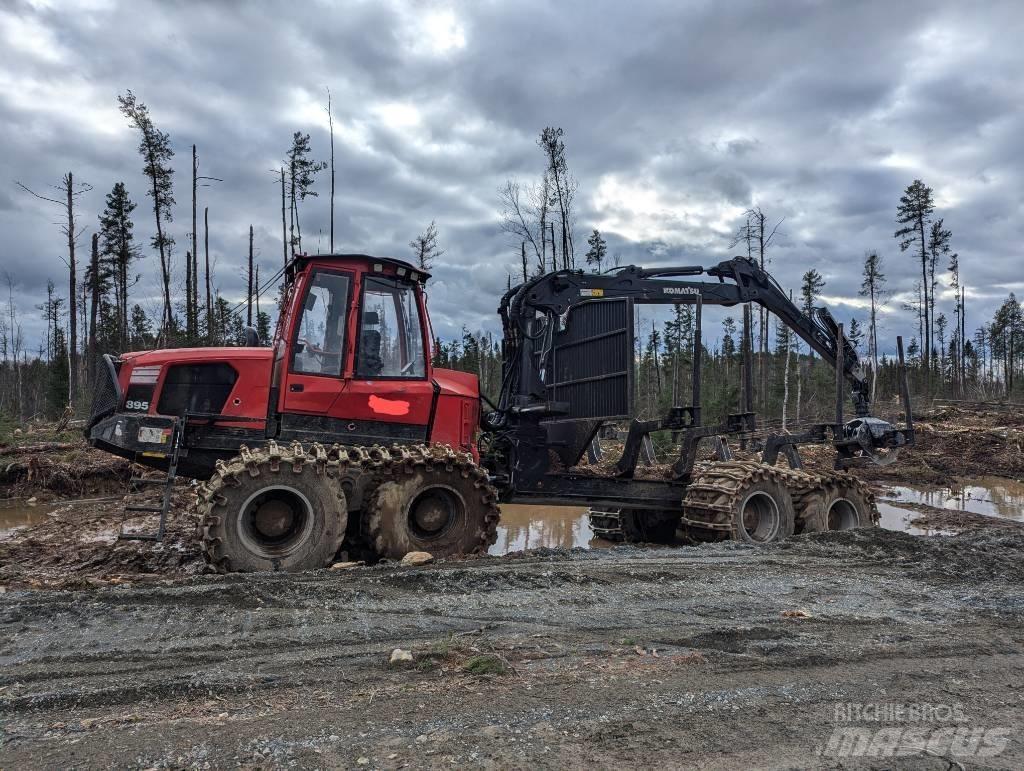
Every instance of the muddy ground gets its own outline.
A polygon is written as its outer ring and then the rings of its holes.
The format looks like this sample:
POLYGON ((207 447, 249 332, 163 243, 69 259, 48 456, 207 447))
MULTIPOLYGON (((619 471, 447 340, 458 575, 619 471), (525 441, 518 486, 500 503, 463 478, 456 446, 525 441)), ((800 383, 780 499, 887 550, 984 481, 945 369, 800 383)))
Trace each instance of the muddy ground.
POLYGON ((549 552, 417 567, 383 566, 297 575, 216 576, 79 591, 10 591, 0 597, 0 707, 3 767, 434 767, 573 768, 622 766, 709 767, 825 767, 1012 768, 1024 764, 1019 728, 1024 722, 1024 536, 992 533, 929 539, 878 530, 805 536, 766 549, 717 544, 683 549, 618 548, 596 551, 549 552), (918 729, 934 743, 897 759, 839 757, 828 743, 835 727, 918 729), (938 706, 927 721, 845 722, 850 705, 938 706), (995 757, 973 757, 933 732, 952 727, 1009 737, 995 757), (411 651, 413 662, 388 666, 394 648, 411 651))
MULTIPOLYGON (((77 445, 58 451, 0 456, 0 494, 50 501, 43 521, 0 538, 0 767, 498 767, 580 768, 585 766, 1014 768, 1024 765, 1022 689, 1024 680, 1024 533, 1019 525, 918 504, 915 512, 936 528, 966 531, 958 537, 924 538, 883 530, 820 534, 761 548, 724 544, 694 547, 546 550, 412 567, 389 565, 295 575, 203 575, 187 483, 179 487, 165 544, 114 542, 128 466, 77 445), (905 735, 898 758, 886 757, 885 741, 854 747, 830 745, 835 728, 868 732, 916 730, 918 747, 905 735), (850 720, 850 705, 943 706, 929 720, 850 720), (969 738, 1010 727, 999 753, 969 738), (413 661, 387 664, 395 648, 410 652, 413 661), (68 496, 104 499, 79 506, 62 501, 68 496), (952 745, 944 728, 968 738, 952 745)), ((923 418, 922 442, 892 467, 860 472, 875 485, 948 482, 953 473, 1024 478, 1024 420, 1010 413, 946 408, 923 418)))
MULTIPOLYGON (((121 523, 125 485, 132 469, 126 461, 85 446, 77 432, 70 431, 56 437, 39 430, 21 439, 22 447, 0 447, 0 498, 16 497, 51 503, 42 522, 0 538, 0 587, 73 587, 120 581, 193 576, 204 571, 196 537, 197 519, 189 504, 192 498, 189 482, 180 479, 164 545, 114 540, 121 523), (63 449, 37 453, 20 451, 26 446, 63 445, 63 449), (87 505, 67 505, 66 498, 107 498, 87 505)), ((918 420, 919 445, 904 450, 898 463, 888 467, 866 466, 852 471, 871 483, 877 495, 885 495, 888 484, 948 484, 952 479, 992 474, 1013 480, 1024 480, 1024 413, 1015 410, 945 407, 924 413, 918 420)), ((924 511, 921 526, 963 532, 986 526, 1009 526, 989 518, 955 517, 946 513, 924 511)), ((807 446, 802 451, 809 467, 826 471, 834 455, 830 447, 807 446)), ((129 530, 152 530, 156 521, 144 516, 128 523, 129 530)), ((159 488, 149 487, 148 493, 132 498, 137 503, 157 503, 159 488)), ((644 469, 645 474, 658 476, 658 467, 644 469)), ((603 466, 611 467, 611 457, 603 466)))

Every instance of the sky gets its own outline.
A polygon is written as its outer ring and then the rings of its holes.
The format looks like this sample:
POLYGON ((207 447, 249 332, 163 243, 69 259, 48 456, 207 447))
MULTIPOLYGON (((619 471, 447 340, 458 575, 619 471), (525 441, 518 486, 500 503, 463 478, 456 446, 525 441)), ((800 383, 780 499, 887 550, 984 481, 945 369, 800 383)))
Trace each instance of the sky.
MULTIPOLYGON (((784 288, 798 291, 801 275, 812 266, 826 279, 823 301, 838 319, 867 318, 859 288, 865 252, 878 250, 891 294, 881 322, 882 349, 891 351, 896 334, 916 335, 916 317, 901 306, 912 298, 919 265, 893 238, 898 196, 916 178, 931 186, 962 263, 969 331, 986 321, 1010 291, 1024 291, 1022 176, 1024 83, 1024 6, 1019 2, 827 2, 816 0, 561 2, 359 2, 0 0, 0 270, 8 274, 30 348, 46 328, 37 310, 49 278, 66 291, 65 252, 56 207, 28 196, 15 181, 47 194, 68 170, 93 187, 78 203, 84 253, 110 187, 123 180, 136 203, 136 235, 146 247, 136 297, 158 317, 158 259, 147 244, 155 229, 134 133, 118 110, 117 95, 133 89, 175 148, 175 281, 184 285, 183 258, 190 229, 191 144, 197 144, 201 173, 224 180, 200 189, 199 211, 208 206, 216 285, 227 298, 242 298, 249 224, 264 277, 282 262, 279 189, 275 176, 295 131, 309 132, 315 158, 328 158, 327 90, 333 97, 336 164, 336 250, 410 258, 409 241, 435 220, 443 250, 428 288, 433 327, 443 339, 467 329, 499 331, 495 309, 520 250, 500 228, 498 189, 508 178, 531 184, 545 166, 536 138, 544 126, 563 127, 568 164, 578 183, 576 241, 598 228, 624 265, 714 264, 741 251, 729 245, 748 208, 758 205, 779 228, 768 266, 784 288)), ((323 172, 301 210, 305 251, 327 251, 329 179, 323 172)), ((952 318, 952 292, 943 273, 938 304, 952 318)))

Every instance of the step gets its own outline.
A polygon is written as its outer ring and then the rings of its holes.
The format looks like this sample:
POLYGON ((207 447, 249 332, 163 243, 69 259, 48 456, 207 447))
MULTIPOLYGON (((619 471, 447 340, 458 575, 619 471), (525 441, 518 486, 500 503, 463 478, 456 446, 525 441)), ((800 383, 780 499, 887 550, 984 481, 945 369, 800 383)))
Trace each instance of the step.
POLYGON ((145 478, 132 478, 128 481, 131 484, 167 485, 168 479, 145 478))

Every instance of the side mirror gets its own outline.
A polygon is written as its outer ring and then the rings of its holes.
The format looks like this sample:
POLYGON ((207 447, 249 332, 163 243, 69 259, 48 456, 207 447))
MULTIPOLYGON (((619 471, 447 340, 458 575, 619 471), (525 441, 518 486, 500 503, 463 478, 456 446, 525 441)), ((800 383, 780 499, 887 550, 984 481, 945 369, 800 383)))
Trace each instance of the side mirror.
POLYGON ((250 326, 245 326, 243 332, 243 342, 245 347, 258 347, 262 344, 258 333, 256 329, 250 326))

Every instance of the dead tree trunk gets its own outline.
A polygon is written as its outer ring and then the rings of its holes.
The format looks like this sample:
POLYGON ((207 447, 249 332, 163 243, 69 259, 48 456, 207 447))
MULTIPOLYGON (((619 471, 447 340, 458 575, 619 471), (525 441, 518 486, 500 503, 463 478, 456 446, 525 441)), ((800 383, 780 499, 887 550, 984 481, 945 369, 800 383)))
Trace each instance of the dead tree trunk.
POLYGON ((335 159, 333 125, 333 117, 331 105, 331 96, 328 88, 328 105, 327 109, 329 121, 330 141, 330 166, 331 178, 330 201, 330 253, 334 254, 334 239, 335 235, 334 224, 335 182, 335 159))
POLYGON ((91 381, 92 369, 95 361, 97 348, 97 335, 96 331, 98 316, 100 288, 99 271, 99 260, 98 233, 93 233, 91 245, 90 288, 90 316, 87 369, 86 373, 87 379, 91 381))
POLYGON ((247 325, 251 327, 253 322, 253 232, 253 226, 250 224, 249 231, 248 266, 247 273, 247 325))
POLYGON ((77 273, 75 251, 75 239, 73 174, 69 171, 65 178, 67 198, 68 244, 69 292, 69 341, 68 345, 70 370, 69 375, 69 402, 73 401, 73 397, 78 391, 78 346, 77 332, 77 273))
POLYGON ((283 253, 283 265, 287 265, 289 256, 288 254, 289 248, 288 233, 286 219, 286 199, 285 170, 282 166, 280 172, 281 196, 282 237, 283 253))
POLYGON ((211 275, 210 270, 209 247, 208 216, 208 207, 204 207, 204 236, 205 268, 205 297, 206 319, 206 330, 208 338, 212 338, 212 328, 213 330, 212 315, 211 275))
POLYGON ((198 255, 197 232, 197 190, 198 166, 196 145, 192 144, 192 244, 191 259, 189 265, 189 273, 191 278, 186 287, 189 294, 188 305, 190 310, 189 321, 189 338, 194 341, 198 336, 198 255))

